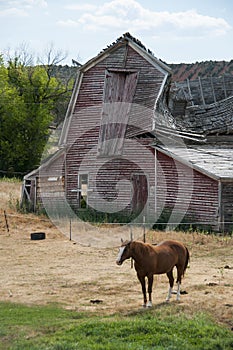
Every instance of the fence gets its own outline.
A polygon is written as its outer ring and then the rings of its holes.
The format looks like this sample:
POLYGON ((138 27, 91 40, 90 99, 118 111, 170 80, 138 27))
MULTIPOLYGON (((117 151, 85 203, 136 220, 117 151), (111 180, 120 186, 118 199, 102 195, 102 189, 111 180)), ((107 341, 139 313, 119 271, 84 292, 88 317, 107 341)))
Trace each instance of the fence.
MULTIPOLYGON (((44 222, 51 223, 59 229, 59 225, 60 224, 56 225, 56 220, 51 220, 46 218, 42 218, 38 216, 34 216, 34 217, 21 214, 20 215, 8 213, 5 209, 2 214, 4 225, 7 232, 10 233, 11 231, 11 218, 24 218, 24 220, 30 220, 30 221, 34 220, 38 222, 44 222)), ((110 227, 118 226, 117 227, 125 226, 129 228, 129 237, 132 241, 134 237, 133 233, 133 229, 136 225, 138 228, 142 227, 142 238, 145 243, 146 239, 146 229, 154 229, 153 225, 146 223, 144 216, 143 218, 143 222, 139 223, 132 223, 134 222, 126 223, 116 223, 106 222, 100 223, 101 227, 107 226, 110 227)), ((211 222, 181 222, 183 223, 175 222, 156 222, 155 224, 158 231, 162 227, 166 226, 166 230, 172 230, 178 227, 180 228, 185 227, 189 227, 188 231, 195 230, 195 225, 211 226, 215 223, 211 222)), ((74 230, 74 226, 76 222, 74 219, 68 218, 61 218, 68 223, 69 227, 69 238, 71 241, 74 237, 73 234, 74 230)), ((233 225, 232 221, 224 222, 224 224, 228 224, 233 225)), ((86 223, 80 220, 76 220, 79 224, 81 223, 85 224, 86 223)), ((87 225, 92 225, 88 221, 87 225)), ((223 224, 221 221, 220 224, 223 224)), ((224 234, 224 232, 221 233, 224 234)))

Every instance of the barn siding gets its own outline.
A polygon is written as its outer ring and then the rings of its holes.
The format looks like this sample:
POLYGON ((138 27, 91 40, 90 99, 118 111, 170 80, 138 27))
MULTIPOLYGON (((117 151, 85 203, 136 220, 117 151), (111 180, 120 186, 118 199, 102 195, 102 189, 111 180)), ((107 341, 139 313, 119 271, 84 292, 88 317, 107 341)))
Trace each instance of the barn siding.
POLYGON ((65 190, 65 153, 63 153, 48 164, 50 166, 43 166, 36 177, 36 186, 37 202, 37 206, 38 210, 45 208, 45 209, 49 210, 53 210, 53 212, 60 210, 64 206, 65 190))
POLYGON ((133 175, 145 175, 147 182, 148 202, 146 194, 144 199, 142 193, 137 194, 138 198, 142 198, 144 205, 147 200, 147 206, 144 213, 149 217, 154 217, 155 210, 154 199, 155 173, 154 150, 147 145, 152 141, 145 139, 132 141, 128 139, 127 146, 120 157, 96 157, 97 149, 96 138, 98 134, 98 128, 91 130, 89 135, 87 132, 84 136, 77 140, 77 145, 75 144, 68 150, 66 158, 66 172, 67 170, 66 181, 67 185, 66 192, 66 196, 69 203, 74 210, 78 212, 80 205, 77 193, 78 187, 78 173, 84 173, 88 174, 88 206, 99 211, 109 209, 115 212, 122 211, 127 215, 140 207, 135 207, 135 194, 133 190, 133 175), (138 142, 137 152, 135 152, 135 146, 138 142), (88 143, 86 141, 89 136, 91 137, 88 143))
MULTIPOLYGON (((105 73, 106 69, 124 69, 133 70, 139 72, 136 89, 132 103, 142 106, 140 108, 134 105, 129 118, 129 124, 136 125, 144 131, 152 129, 152 118, 155 101, 160 91, 161 86, 164 79, 164 74, 146 60, 134 50, 130 46, 127 51, 127 58, 125 61, 125 54, 126 46, 121 46, 103 60, 84 72, 78 96, 75 105, 74 111, 68 133, 67 143, 71 145, 82 131, 100 124, 104 89, 105 73)), ((133 136, 132 130, 129 126, 127 130, 127 135, 133 136)))
POLYGON ((177 161, 161 152, 157 151, 157 210, 159 211, 164 204, 164 209, 173 209, 175 205, 178 211, 185 213, 187 213, 187 217, 193 222, 194 221, 198 223, 204 223, 217 229, 218 221, 218 181, 208 177, 205 175, 177 161), (181 182, 179 185, 179 178, 181 182))

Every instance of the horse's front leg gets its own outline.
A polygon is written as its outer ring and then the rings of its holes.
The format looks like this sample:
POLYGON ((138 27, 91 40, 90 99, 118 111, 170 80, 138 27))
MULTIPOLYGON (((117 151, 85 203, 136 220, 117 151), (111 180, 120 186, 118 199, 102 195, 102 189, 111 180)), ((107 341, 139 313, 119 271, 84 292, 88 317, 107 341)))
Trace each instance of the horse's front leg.
POLYGON ((152 307, 152 293, 153 279, 153 275, 149 276, 148 277, 148 288, 149 300, 147 304, 147 307, 152 307))
POLYGON ((143 302, 144 300, 143 307, 146 307, 147 303, 146 288, 145 277, 144 275, 142 276, 138 274, 137 275, 137 276, 141 284, 143 296, 143 302))

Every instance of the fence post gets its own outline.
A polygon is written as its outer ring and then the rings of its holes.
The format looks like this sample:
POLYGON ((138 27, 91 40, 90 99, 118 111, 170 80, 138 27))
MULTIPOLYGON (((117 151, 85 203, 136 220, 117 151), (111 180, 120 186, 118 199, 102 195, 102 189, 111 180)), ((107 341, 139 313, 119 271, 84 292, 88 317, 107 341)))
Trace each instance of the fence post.
POLYGON ((72 239, 72 220, 70 217, 70 242, 72 239))
POLYGON ((7 232, 9 232, 9 227, 7 217, 6 211, 4 210, 5 226, 6 225, 7 232))
POLYGON ((143 241, 145 244, 146 240, 145 227, 145 216, 143 216, 143 241))
MULTIPOLYGON (((132 225, 130 223, 130 241, 134 240, 133 239, 132 225)), ((131 257, 131 268, 133 268, 133 260, 131 257)))

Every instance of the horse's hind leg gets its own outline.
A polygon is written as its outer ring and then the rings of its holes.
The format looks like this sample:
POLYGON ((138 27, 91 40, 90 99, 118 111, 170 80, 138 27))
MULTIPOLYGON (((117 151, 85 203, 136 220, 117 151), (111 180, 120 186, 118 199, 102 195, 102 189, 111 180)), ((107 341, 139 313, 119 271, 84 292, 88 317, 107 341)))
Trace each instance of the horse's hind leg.
POLYGON ((171 297, 172 291, 174 284, 173 269, 171 270, 167 273, 167 276, 169 280, 169 286, 170 284, 169 288, 168 293, 166 300, 168 303, 171 297))
POLYGON ((149 300, 147 304, 147 307, 152 307, 152 293, 153 279, 153 275, 150 275, 148 278, 148 288, 149 300))
POLYGON ((177 295, 176 300, 179 301, 180 299, 180 289, 181 281, 183 273, 183 268, 179 266, 177 266, 177 282, 176 280, 177 286, 177 295))

